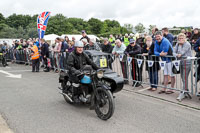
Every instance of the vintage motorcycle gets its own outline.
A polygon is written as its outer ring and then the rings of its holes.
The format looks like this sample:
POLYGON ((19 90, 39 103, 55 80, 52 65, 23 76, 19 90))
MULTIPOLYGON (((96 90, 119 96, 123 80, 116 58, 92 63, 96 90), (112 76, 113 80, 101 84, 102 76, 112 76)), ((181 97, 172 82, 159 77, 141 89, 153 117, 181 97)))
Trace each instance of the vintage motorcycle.
POLYGON ((101 69, 97 70, 98 71, 93 70, 91 66, 86 65, 82 70, 82 74, 85 75, 83 79, 78 83, 74 81, 74 78, 69 75, 68 70, 63 71, 65 72, 60 73, 59 82, 60 84, 61 82, 61 87, 59 87, 63 96, 67 103, 73 104, 76 103, 81 103, 88 104, 90 105, 90 109, 94 109, 98 117, 103 120, 106 120, 112 117, 113 114, 115 109, 115 105, 113 97, 113 93, 119 92, 123 88, 124 82, 123 78, 117 75, 117 73, 113 72, 108 66, 109 61, 107 60, 109 55, 109 54, 104 53, 97 51, 91 50, 87 50, 89 51, 85 51, 89 56, 101 69))

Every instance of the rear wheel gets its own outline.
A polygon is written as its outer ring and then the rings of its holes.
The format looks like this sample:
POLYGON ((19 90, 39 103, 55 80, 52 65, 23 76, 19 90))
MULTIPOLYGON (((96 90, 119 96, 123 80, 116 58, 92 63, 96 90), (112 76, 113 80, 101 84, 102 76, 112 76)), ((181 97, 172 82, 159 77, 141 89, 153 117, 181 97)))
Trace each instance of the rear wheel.
POLYGON ((2 62, 3 67, 6 67, 7 64, 5 59, 3 57, 2 62))
POLYGON ((95 111, 98 117, 103 120, 107 120, 107 119, 111 118, 114 112, 115 106, 112 94, 110 91, 111 90, 107 90, 102 88, 97 88, 97 91, 99 96, 99 100, 98 101, 96 97, 95 100, 96 103, 94 104, 96 104, 95 111))

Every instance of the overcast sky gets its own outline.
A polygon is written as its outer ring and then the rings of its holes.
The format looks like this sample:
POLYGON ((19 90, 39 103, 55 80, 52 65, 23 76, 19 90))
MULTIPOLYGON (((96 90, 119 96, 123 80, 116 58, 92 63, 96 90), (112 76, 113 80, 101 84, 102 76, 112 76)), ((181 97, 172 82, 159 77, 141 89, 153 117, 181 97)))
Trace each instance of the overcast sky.
POLYGON ((0 12, 6 17, 14 13, 19 14, 28 14, 30 15, 39 14, 44 11, 49 11, 54 15, 60 13, 68 17, 75 17, 82 18, 86 20, 92 17, 97 18, 103 20, 107 19, 111 19, 118 20, 122 25, 126 23, 130 23, 134 26, 140 22, 144 24, 147 28, 150 24, 159 26, 159 28, 167 26, 167 27, 180 26, 189 26, 200 27, 200 0, 0 0, 0 12))

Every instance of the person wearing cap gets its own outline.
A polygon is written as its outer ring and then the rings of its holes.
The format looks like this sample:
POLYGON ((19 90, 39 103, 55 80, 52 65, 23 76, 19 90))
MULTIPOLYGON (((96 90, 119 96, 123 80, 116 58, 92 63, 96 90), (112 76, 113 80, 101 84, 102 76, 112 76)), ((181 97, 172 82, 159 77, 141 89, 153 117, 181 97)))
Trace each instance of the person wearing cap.
POLYGON ((138 82, 141 82, 142 80, 142 65, 139 69, 137 62, 137 58, 138 58, 137 54, 141 54, 141 47, 138 45, 137 45, 135 40, 134 39, 130 39, 130 43, 127 47, 124 53, 127 57, 132 57, 131 67, 131 71, 133 82, 133 86, 138 87, 142 84, 138 82))
POLYGON ((91 38, 93 39, 90 39, 89 44, 88 43, 85 47, 84 45, 84 50, 94 50, 101 51, 101 49, 96 42, 95 39, 91 38))
POLYGON ((82 39, 81 37, 80 41, 85 38, 85 40, 86 38, 88 43, 90 41, 90 39, 87 35, 85 31, 86 30, 82 30, 82 39))
POLYGON ((86 65, 91 65, 94 70, 98 70, 99 68, 88 56, 84 51, 83 49, 84 45, 83 45, 82 41, 77 41, 75 45, 75 50, 71 53, 70 54, 67 61, 67 67, 69 71, 69 75, 72 76, 75 82, 79 82, 83 77, 85 75, 81 75, 81 69, 86 65), (81 76, 78 76, 79 75, 81 76))
POLYGON ((130 45, 129 44, 130 39, 129 38, 128 34, 126 33, 122 41, 125 45, 126 46, 130 45))
POLYGON ((114 48, 115 45, 115 39, 112 34, 109 36, 109 41, 114 48))

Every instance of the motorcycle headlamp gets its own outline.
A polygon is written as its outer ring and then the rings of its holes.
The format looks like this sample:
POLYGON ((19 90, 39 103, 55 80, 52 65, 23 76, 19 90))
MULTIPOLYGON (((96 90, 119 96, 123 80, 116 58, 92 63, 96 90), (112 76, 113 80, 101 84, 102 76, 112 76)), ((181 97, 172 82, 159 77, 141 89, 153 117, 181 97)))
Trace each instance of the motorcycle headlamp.
POLYGON ((104 72, 103 71, 99 71, 97 72, 97 76, 99 79, 103 78, 104 74, 104 72))

